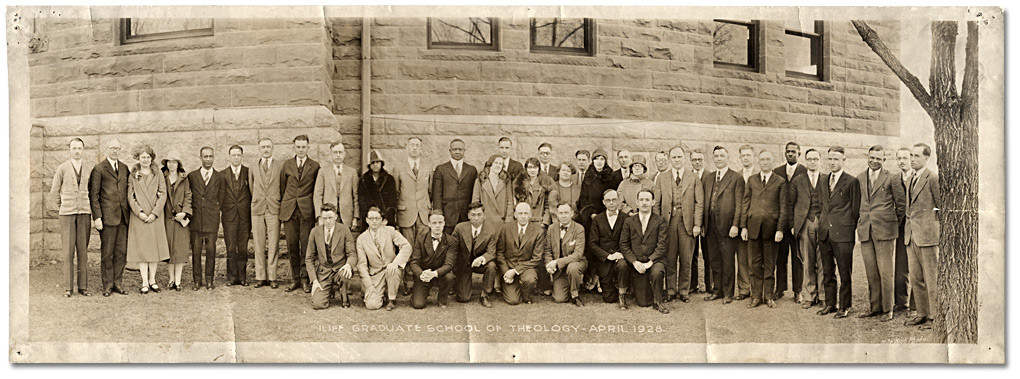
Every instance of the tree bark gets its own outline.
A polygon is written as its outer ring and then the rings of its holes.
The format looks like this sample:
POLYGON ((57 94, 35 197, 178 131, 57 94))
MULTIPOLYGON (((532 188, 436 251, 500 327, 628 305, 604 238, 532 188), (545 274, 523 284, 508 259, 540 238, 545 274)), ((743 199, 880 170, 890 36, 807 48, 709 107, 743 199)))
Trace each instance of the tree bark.
POLYGON ((968 32, 962 96, 956 92, 955 46, 958 29, 956 21, 936 21, 932 23, 932 52, 929 82, 931 93, 927 92, 916 77, 907 70, 881 40, 877 33, 864 22, 855 20, 853 24, 864 41, 901 80, 932 119, 938 159, 939 183, 943 199, 936 199, 940 205, 941 238, 939 245, 937 283, 926 283, 936 289, 933 305, 934 331, 938 341, 952 343, 977 343, 978 290, 978 159, 978 27, 976 22, 968 22, 968 32))

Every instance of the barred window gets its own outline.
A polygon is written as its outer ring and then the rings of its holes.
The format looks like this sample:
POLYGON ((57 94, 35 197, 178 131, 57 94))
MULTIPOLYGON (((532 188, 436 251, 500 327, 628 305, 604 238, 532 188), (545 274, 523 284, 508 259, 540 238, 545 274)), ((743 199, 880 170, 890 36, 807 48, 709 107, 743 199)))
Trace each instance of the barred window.
POLYGON ((752 21, 714 20, 713 36, 714 66, 757 71, 759 66, 759 22, 752 21))
POLYGON ((213 36, 213 19, 209 18, 121 18, 120 23, 120 43, 123 44, 158 40, 180 38, 208 36, 213 36))
POLYGON ((497 18, 429 18, 427 26, 428 42, 428 49, 462 49, 499 50, 498 37, 499 27, 497 18))
POLYGON ((786 76, 791 77, 819 80, 823 80, 827 78, 824 61, 826 56, 824 52, 824 23, 816 20, 813 31, 786 29, 784 37, 784 53, 786 64, 786 76))
POLYGON ((595 24, 593 19, 531 18, 531 51, 557 53, 561 54, 595 56, 595 24))

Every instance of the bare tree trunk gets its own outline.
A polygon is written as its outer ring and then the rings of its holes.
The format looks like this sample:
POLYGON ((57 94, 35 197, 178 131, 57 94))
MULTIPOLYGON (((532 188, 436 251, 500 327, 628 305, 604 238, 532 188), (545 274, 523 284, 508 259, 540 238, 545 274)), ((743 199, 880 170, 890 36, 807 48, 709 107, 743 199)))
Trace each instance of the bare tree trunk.
POLYGON ((942 194, 940 216, 942 237, 939 244, 938 275, 934 315, 934 330, 939 341, 954 343, 975 343, 977 339, 978 211, 978 72, 977 56, 978 28, 976 22, 969 22, 962 96, 956 92, 955 46, 958 29, 956 21, 936 21, 932 23, 932 54, 929 81, 931 92, 926 91, 918 79, 906 69, 875 33, 864 21, 851 21, 864 41, 902 81, 929 115, 934 125, 940 187, 942 194))

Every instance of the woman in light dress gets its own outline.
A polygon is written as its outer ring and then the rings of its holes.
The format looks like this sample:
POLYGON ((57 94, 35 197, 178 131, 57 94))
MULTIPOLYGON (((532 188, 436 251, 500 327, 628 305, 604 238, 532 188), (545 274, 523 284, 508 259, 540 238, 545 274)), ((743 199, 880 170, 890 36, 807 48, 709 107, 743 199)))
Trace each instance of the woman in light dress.
POLYGON ((160 287, 154 282, 159 262, 170 258, 165 225, 162 219, 164 215, 164 207, 167 197, 165 178, 153 162, 156 157, 152 149, 147 144, 136 148, 133 157, 139 161, 131 171, 128 182, 128 199, 132 214, 128 229, 127 258, 127 265, 136 265, 140 272, 142 283, 140 293, 160 292, 160 287))

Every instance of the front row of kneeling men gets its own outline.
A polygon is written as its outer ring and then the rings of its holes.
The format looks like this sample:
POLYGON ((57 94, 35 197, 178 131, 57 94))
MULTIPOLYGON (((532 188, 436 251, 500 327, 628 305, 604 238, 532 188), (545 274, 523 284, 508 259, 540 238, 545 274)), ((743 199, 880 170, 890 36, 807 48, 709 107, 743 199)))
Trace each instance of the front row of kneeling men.
MULTIPOLYGON (((381 211, 373 207, 367 213, 368 229, 355 239, 347 225, 336 221, 337 209, 332 203, 321 206, 321 221, 311 232, 305 258, 308 276, 312 279, 312 304, 315 309, 327 308, 331 298, 337 298, 342 307, 350 307, 351 282, 355 269, 361 279, 367 309, 395 309, 398 290, 404 270, 413 273, 414 283, 410 301, 414 308, 425 308, 431 287, 438 287, 438 304, 445 309, 452 291, 459 303, 471 300, 471 274, 483 273, 480 304, 491 308, 490 298, 498 285, 503 298, 508 304, 531 303, 540 269, 551 278, 553 301, 584 306, 579 296, 588 261, 585 257, 585 229, 573 220, 573 211, 569 204, 561 204, 557 209, 559 223, 545 228, 539 223, 531 221, 531 206, 523 201, 515 206, 514 221, 499 225, 485 221, 484 207, 479 201, 469 205, 468 221, 458 224, 450 235, 444 232, 445 218, 440 210, 433 210, 429 216, 429 232, 411 243, 392 227, 383 224, 381 211)), ((638 306, 651 306, 663 313, 669 313, 663 302, 667 225, 661 217, 651 212, 655 197, 651 190, 642 190, 638 195, 639 212, 628 219, 627 214, 619 211, 616 191, 611 189, 604 192, 605 212, 596 216, 592 248, 604 266, 596 268, 604 282, 612 283, 613 291, 605 291, 604 299, 627 309, 627 292, 632 290, 638 306)))

